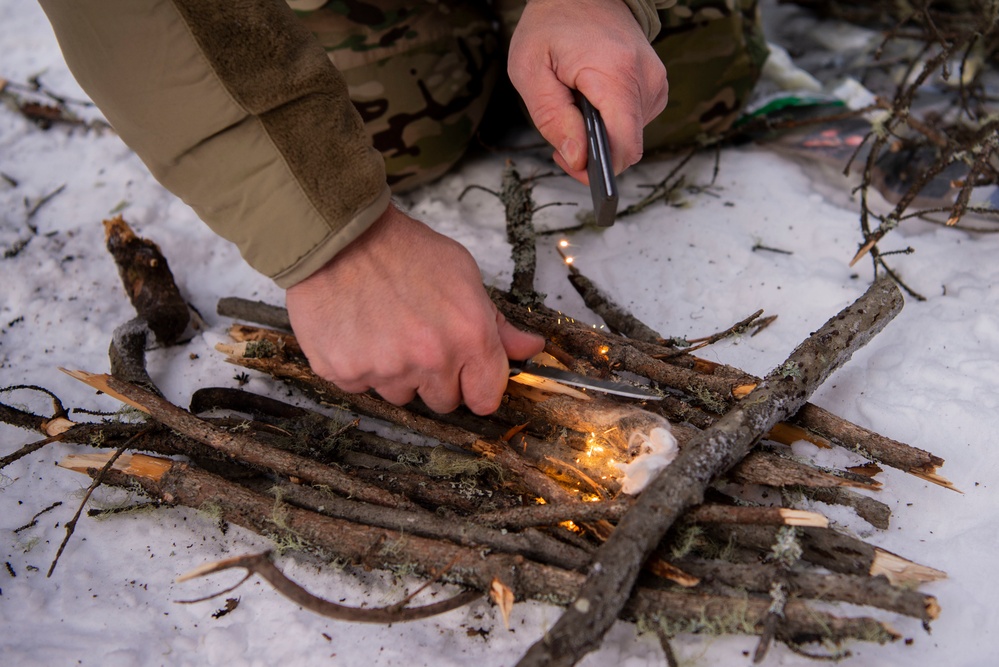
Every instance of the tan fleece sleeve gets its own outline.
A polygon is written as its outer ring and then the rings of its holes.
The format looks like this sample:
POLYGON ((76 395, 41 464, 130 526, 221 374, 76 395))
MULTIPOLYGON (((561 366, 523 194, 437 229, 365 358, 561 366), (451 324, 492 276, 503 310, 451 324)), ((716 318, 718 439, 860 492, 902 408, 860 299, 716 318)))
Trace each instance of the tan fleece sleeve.
POLYGON ((385 212, 389 199, 382 158, 372 147, 342 79, 321 48, 282 0, 39 0, 52 25, 71 71, 119 134, 163 185, 187 202, 214 231, 236 244, 248 263, 286 288, 312 274, 385 212))
POLYGON ((667 9, 675 5, 678 0, 622 0, 629 7, 647 36, 650 42, 658 35, 661 29, 661 23, 658 17, 657 10, 662 9, 667 9))

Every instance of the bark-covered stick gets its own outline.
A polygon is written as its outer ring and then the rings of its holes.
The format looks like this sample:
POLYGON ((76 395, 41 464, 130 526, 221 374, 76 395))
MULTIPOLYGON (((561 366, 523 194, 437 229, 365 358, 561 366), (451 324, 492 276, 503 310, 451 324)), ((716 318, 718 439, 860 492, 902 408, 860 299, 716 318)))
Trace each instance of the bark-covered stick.
POLYGON ((673 463, 663 471, 639 497, 634 507, 623 517, 616 530, 595 555, 586 583, 556 625, 526 653, 519 664, 525 666, 574 665, 579 659, 597 647, 624 607, 643 563, 668 530, 684 511, 703 501, 705 490, 715 479, 745 457, 753 445, 777 423, 795 413, 828 376, 893 319, 903 305, 901 293, 891 280, 881 279, 859 299, 825 324, 805 341, 751 393, 720 420, 685 446, 673 463))
POLYGON ((376 504, 418 511, 422 509, 407 499, 359 481, 337 469, 298 455, 265 446, 244 435, 224 431, 157 396, 145 390, 109 375, 93 374, 82 371, 64 371, 73 377, 150 415, 158 421, 239 461, 273 470, 280 474, 297 477, 311 483, 329 486, 339 493, 376 504))
POLYGON ((532 196, 533 184, 520 176, 512 162, 508 162, 503 173, 500 198, 504 205, 506 217, 507 238, 512 247, 512 256, 515 264, 511 288, 511 292, 521 305, 530 306, 540 303, 542 299, 535 290, 535 278, 537 259, 533 216, 536 206, 532 196))
POLYGON ((216 310, 218 315, 242 321, 251 322, 265 326, 290 331, 292 328, 287 310, 283 307, 275 306, 263 302, 249 300, 237 297, 224 297, 219 300, 216 310))

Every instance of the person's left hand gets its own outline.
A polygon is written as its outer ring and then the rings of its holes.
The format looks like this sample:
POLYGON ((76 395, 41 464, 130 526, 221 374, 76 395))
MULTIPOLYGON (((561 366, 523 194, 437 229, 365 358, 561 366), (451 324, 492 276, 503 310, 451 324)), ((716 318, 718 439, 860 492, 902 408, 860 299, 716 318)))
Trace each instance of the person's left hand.
POLYGON ((511 40, 508 70, 512 82, 521 95, 538 130, 555 149, 555 161, 569 174, 584 184, 588 183, 585 127, 581 112, 574 102, 573 90, 579 90, 600 112, 607 128, 615 174, 639 161, 643 151, 642 129, 665 108, 668 90, 665 68, 628 7, 620 0, 529 0, 511 40))

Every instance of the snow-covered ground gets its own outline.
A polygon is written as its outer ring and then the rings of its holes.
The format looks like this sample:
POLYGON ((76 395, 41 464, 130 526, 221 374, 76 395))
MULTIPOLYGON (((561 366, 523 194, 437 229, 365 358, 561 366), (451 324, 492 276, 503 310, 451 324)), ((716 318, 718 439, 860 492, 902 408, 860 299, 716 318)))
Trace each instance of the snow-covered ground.
MULTIPOLYGON (((334 622, 301 610, 254 579, 236 592, 242 602, 231 614, 213 618, 221 600, 181 606, 176 601, 204 596, 236 581, 235 572, 177 585, 173 578, 205 562, 266 548, 266 540, 235 527, 223 535, 210 518, 182 509, 83 520, 52 578, 44 576, 88 478, 54 467, 54 462, 79 448, 55 443, 6 468, 0 482, 0 609, 0 654, 5 665, 424 665, 510 665, 558 619, 560 609, 538 603, 518 604, 507 631, 493 608, 483 601, 428 621, 385 627, 334 622), (61 501, 31 528, 14 533, 39 511, 61 501)), ((949 579, 924 587, 939 599, 943 613, 928 635, 914 619, 885 616, 909 641, 887 646, 855 644, 846 665, 891 666, 940 664, 982 667, 999 663, 999 580, 991 571, 999 548, 999 451, 992 444, 999 427, 999 262, 999 238, 908 221, 881 245, 884 250, 912 246, 916 253, 896 260, 898 270, 928 301, 910 300, 894 322, 819 390, 812 401, 875 431, 934 452, 948 461, 940 472, 964 492, 953 493, 888 468, 879 497, 894 511, 890 530, 876 532, 841 509, 817 507, 878 546, 949 573, 949 579)), ((184 405, 194 389, 211 384, 235 385, 235 372, 213 349, 229 322, 213 314, 219 297, 235 295, 281 304, 283 293, 243 264, 234 249, 211 234, 184 205, 162 189, 114 134, 37 128, 9 109, 0 109, 0 172, 12 180, 0 180, 0 248, 6 253, 30 237, 17 256, 0 259, 0 386, 31 383, 54 391, 68 406, 111 411, 119 406, 57 371, 59 366, 104 372, 111 332, 134 315, 103 242, 101 220, 120 210, 137 231, 160 244, 186 297, 202 312, 210 328, 185 346, 149 354, 150 373, 172 401, 184 405), (31 205, 63 185, 63 189, 28 219, 31 205)), ((873 277, 869 261, 848 267, 859 237, 856 208, 826 194, 846 184, 813 182, 817 175, 761 146, 724 151, 716 183, 702 192, 686 192, 686 207, 655 207, 606 229, 570 236, 577 266, 619 302, 662 334, 695 337, 722 329, 760 308, 780 318, 761 334, 712 346, 703 355, 760 374, 779 364, 804 337, 864 291, 873 277), (757 243, 791 253, 752 251, 757 243)), ((486 282, 505 285, 511 268, 500 203, 480 191, 457 200, 466 185, 498 186, 505 155, 470 159, 455 173, 404 200, 415 214, 465 244, 479 260, 486 282)), ((0 0, 0 76, 19 83, 40 72, 47 87, 70 96, 83 96, 66 69, 46 21, 35 2, 0 0)), ((412 582, 285 557, 279 565, 316 594, 371 606, 398 599, 412 582)), ((584 665, 663 665, 656 640, 621 622, 584 665)), ((674 645, 683 665, 748 665, 755 638, 680 636, 674 645)), ((592 321, 567 281, 553 238, 540 244, 539 286, 554 307, 592 321)), ((624 201, 633 201, 671 169, 671 162, 652 163, 631 169, 620 183, 624 201)), ((540 180, 534 195, 539 203, 575 201, 585 206, 588 193, 565 177, 540 180)), ((574 225, 577 207, 559 206, 540 210, 535 220, 542 229, 574 225)), ((39 437, 35 434, 0 425, 0 450, 4 455, 39 437)), ((688 169, 688 185, 709 186, 714 164, 705 157, 688 169)), ((21 390, 0 399, 44 412, 45 398, 21 390)), ((538 155, 512 155, 524 175, 550 169, 538 155)), ((773 648, 766 665, 811 664, 783 647, 773 648)), ((261 392, 277 390, 271 380, 254 375, 247 388, 261 392)), ((121 502, 122 492, 99 490, 96 503, 121 502)))

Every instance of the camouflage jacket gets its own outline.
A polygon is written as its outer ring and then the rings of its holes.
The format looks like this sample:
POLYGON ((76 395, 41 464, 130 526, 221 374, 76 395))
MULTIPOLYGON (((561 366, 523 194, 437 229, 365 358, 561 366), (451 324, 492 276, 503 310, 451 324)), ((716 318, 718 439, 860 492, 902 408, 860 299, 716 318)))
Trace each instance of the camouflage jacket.
MULTIPOLYGON (((387 208, 390 194, 381 155, 373 148, 341 76, 316 41, 285 3, 276 0, 41 0, 72 73, 121 136, 165 187, 183 199, 215 232, 237 245, 248 264, 286 288, 309 276, 370 226, 387 208)), ((659 30, 655 7, 675 4, 675 0, 625 0, 650 38, 659 30)))

